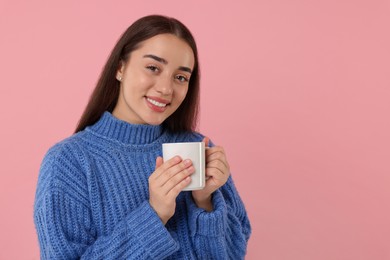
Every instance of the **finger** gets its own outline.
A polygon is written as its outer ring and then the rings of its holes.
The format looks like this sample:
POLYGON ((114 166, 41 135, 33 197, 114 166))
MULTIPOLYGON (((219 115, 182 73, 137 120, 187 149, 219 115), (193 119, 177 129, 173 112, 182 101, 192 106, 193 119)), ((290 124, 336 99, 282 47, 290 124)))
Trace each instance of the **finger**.
POLYGON ((227 177, 226 179, 222 178, 218 179, 214 177, 213 178, 209 178, 206 182, 205 186, 209 189, 211 188, 214 191, 225 184, 227 180, 227 177))
POLYGON ((169 190, 167 196, 171 199, 175 199, 178 195, 184 188, 188 186, 191 181, 191 178, 188 176, 179 182, 169 190))
POLYGON ((188 184, 188 178, 190 181, 190 176, 194 171, 195 173, 195 169, 192 165, 190 167, 183 170, 178 173, 166 181, 162 187, 161 187, 164 193, 165 194, 169 194, 173 189, 173 193, 180 192, 186 185, 183 184, 183 181, 188 184))
MULTIPOLYGON (((207 154, 206 159, 206 164, 209 164, 214 161, 220 161, 224 164, 226 168, 229 168, 229 165, 225 154, 223 149, 217 149, 211 152, 212 153, 207 154)), ((211 148, 209 149, 214 149, 212 148, 211 148)))
POLYGON ((210 180, 212 180, 217 183, 221 183, 222 186, 225 182, 226 182, 230 175, 230 172, 223 173, 219 170, 217 169, 213 169, 209 171, 208 170, 207 177, 208 177, 206 182, 210 180))
MULTIPOLYGON (((216 168, 220 170, 225 173, 230 171, 230 167, 225 157, 223 156, 216 156, 210 160, 207 160, 206 166, 206 170, 208 168, 216 168)), ((212 155, 211 157, 213 157, 212 155)))
POLYGON ((157 160, 159 161, 158 157, 156 160, 156 169, 154 173, 153 174, 155 178, 156 179, 157 179, 168 169, 174 166, 175 165, 179 164, 182 160, 179 156, 176 156, 168 160, 157 167, 157 160))
POLYGON ((163 163, 163 158, 160 156, 159 155, 156 159, 156 165, 155 170, 160 167, 163 163))
MULTIPOLYGON (((193 169, 192 162, 192 161, 188 159, 186 159, 178 164, 173 166, 162 173, 159 177, 157 181, 159 182, 161 186, 163 185, 171 179, 176 175, 182 172, 187 170, 192 167, 193 169)), ((192 170, 191 168, 190 172, 192 170)))
POLYGON ((220 153, 218 152, 225 154, 225 151, 223 147, 219 146, 213 146, 215 147, 211 147, 208 149, 206 151, 207 154, 220 153))
POLYGON ((216 174, 220 174, 225 175, 229 173, 229 171, 225 166, 223 163, 217 162, 210 165, 209 164, 206 168, 206 176, 209 177, 216 176, 216 174))
POLYGON ((204 137, 202 141, 203 142, 205 143, 205 147, 208 148, 209 146, 209 138, 208 137, 204 137))
MULTIPOLYGON (((213 160, 217 159, 226 160, 226 155, 223 150, 213 150, 206 154, 206 159, 209 160, 213 160)), ((210 149, 212 149, 211 147, 210 149)))

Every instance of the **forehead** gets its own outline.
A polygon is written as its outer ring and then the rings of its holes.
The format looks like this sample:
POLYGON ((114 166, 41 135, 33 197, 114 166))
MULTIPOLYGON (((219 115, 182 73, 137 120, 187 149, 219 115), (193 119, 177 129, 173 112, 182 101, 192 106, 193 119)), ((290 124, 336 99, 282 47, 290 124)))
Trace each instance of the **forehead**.
POLYGON ((145 55, 152 54, 162 58, 166 60, 170 64, 181 66, 185 66, 193 68, 194 64, 194 54, 192 49, 188 43, 174 35, 170 34, 159 34, 144 41, 140 43, 139 47, 135 50, 133 52, 131 56, 139 58, 143 58, 145 55))

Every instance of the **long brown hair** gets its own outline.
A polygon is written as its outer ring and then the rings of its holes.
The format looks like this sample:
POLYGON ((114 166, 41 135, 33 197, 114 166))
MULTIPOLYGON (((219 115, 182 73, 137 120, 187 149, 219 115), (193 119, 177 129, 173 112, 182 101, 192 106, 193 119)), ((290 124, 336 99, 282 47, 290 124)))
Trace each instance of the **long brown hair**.
POLYGON ((132 24, 123 34, 114 47, 104 67, 96 86, 82 115, 76 128, 75 133, 83 130, 87 127, 97 122, 105 111, 112 112, 116 105, 118 99, 120 87, 119 83, 116 79, 116 74, 121 62, 126 62, 130 56, 131 52, 138 48, 140 43, 154 36, 167 33, 175 35, 186 42, 193 50, 195 60, 195 64, 190 78, 188 91, 184 100, 177 110, 169 117, 163 123, 168 129, 175 132, 195 130, 197 123, 199 107, 199 81, 200 77, 199 72, 198 54, 195 41, 191 33, 187 27, 179 21, 173 18, 159 15, 151 15, 139 19, 132 24))

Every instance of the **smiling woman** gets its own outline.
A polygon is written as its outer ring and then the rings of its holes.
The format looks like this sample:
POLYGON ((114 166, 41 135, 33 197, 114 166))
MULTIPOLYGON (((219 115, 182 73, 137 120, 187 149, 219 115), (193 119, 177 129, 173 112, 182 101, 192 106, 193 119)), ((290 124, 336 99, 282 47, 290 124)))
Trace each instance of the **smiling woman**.
POLYGON ((131 60, 122 63, 116 77, 122 83, 117 105, 113 111, 113 116, 130 123, 158 125, 162 123, 172 114, 177 110, 185 98, 188 90, 189 81, 195 60, 193 52, 191 48, 186 42, 171 34, 159 34, 141 43, 137 49, 131 53, 131 60))
POLYGON ((128 28, 114 48, 104 68, 97 85, 81 118, 75 134, 57 144, 48 151, 41 166, 37 189, 34 212, 34 218, 40 244, 42 258, 70 259, 244 259, 251 230, 251 226, 243 203, 234 185, 223 147, 213 145, 208 138, 195 131, 199 100, 199 70, 196 44, 189 30, 176 19, 156 15, 141 18, 128 28), (190 160, 177 156, 164 162, 161 156, 163 143, 188 142, 202 142, 211 147, 206 150, 206 184, 202 190, 182 191, 190 182, 195 169, 190 160))

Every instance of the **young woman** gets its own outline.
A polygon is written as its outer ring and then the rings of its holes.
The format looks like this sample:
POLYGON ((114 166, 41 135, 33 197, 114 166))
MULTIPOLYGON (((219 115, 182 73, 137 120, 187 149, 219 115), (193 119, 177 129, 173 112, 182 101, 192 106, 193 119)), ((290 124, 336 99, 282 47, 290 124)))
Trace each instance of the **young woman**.
POLYGON ((199 66, 196 44, 189 30, 180 22, 172 18, 154 15, 141 18, 128 28, 114 48, 105 66, 95 89, 77 127, 75 134, 52 147, 42 162, 37 188, 34 212, 34 218, 39 240, 42 258, 69 259, 244 259, 251 230, 247 214, 230 176, 228 163, 223 148, 212 144, 202 135, 194 131, 196 125, 199 99, 199 66), (204 189, 195 191, 182 191, 190 182, 190 176, 194 171, 191 161, 178 157, 162 161, 162 143, 203 141, 210 146, 206 153, 206 174, 208 178, 204 189))

